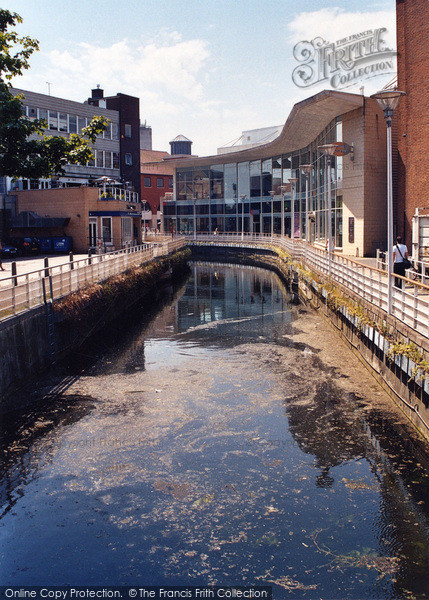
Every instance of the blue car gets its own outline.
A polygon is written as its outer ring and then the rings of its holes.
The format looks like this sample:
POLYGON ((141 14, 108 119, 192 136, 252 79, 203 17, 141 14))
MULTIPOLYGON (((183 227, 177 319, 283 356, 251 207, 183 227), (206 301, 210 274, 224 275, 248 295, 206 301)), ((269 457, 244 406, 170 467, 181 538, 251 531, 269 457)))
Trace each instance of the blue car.
POLYGON ((0 245, 2 246, 0 252, 1 256, 7 258, 12 258, 16 256, 18 252, 17 248, 15 246, 4 244, 0 245))

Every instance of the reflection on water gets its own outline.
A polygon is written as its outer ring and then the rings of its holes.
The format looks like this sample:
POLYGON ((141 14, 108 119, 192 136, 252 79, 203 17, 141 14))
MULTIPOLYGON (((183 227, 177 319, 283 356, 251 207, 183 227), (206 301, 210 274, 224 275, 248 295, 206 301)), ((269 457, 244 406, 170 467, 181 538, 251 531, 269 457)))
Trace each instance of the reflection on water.
POLYGON ((273 584, 275 598, 425 598, 429 587, 428 515, 429 467, 423 446, 410 441, 405 423, 316 313, 290 303, 291 299, 274 273, 251 268, 196 264, 190 278, 152 318, 134 308, 131 322, 113 327, 87 344, 71 363, 42 381, 33 396, 44 399, 24 411, 2 416, 0 515, 1 556, 0 579, 6 585, 89 584, 273 584))

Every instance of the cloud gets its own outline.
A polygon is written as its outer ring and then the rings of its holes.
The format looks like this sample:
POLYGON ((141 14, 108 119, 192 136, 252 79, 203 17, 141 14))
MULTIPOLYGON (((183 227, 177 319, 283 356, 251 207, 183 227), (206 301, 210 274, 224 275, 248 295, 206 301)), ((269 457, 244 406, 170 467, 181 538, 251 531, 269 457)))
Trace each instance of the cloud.
POLYGON ((145 44, 136 44, 126 39, 105 47, 82 42, 72 50, 61 51, 55 50, 47 55, 47 69, 50 78, 57 82, 67 81, 76 78, 88 88, 88 81, 92 87, 97 83, 104 87, 127 90, 127 93, 137 93, 141 96, 148 90, 170 94, 191 101, 197 101, 203 97, 203 86, 200 76, 204 63, 210 57, 206 41, 197 39, 182 42, 177 32, 168 32, 168 43, 162 45, 155 41, 145 44))
POLYGON ((334 42, 345 37, 365 31, 382 27, 388 28, 385 37, 386 41, 392 48, 396 48, 396 16, 394 8, 388 10, 349 12, 339 6, 330 8, 323 8, 317 11, 299 13, 287 26, 289 33, 289 42, 296 43, 303 40, 311 40, 316 37, 321 37, 330 42, 334 42))

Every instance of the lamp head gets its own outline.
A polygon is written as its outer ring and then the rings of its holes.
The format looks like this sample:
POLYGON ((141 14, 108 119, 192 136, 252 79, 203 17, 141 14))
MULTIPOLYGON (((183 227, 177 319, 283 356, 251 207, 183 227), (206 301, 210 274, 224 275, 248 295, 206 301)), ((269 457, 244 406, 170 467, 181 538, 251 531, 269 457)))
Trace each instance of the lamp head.
POLYGON ((392 117, 393 113, 397 106, 401 97, 406 93, 398 90, 382 90, 370 96, 371 98, 376 99, 379 105, 382 109, 384 113, 385 118, 392 117))

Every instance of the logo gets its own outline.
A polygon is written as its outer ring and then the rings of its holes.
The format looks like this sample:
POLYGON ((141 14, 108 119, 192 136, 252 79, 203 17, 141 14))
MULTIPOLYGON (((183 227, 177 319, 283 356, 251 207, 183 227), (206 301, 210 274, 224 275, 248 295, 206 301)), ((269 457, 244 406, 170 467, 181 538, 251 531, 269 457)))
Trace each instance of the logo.
POLYGON ((294 46, 293 53, 294 57, 300 64, 293 70, 292 77, 293 81, 298 87, 305 88, 327 81, 333 89, 343 89, 351 86, 362 80, 395 72, 394 58, 397 53, 386 45, 382 35, 388 31, 385 27, 352 35, 332 43, 328 42, 319 36, 310 41, 301 41, 294 46))

